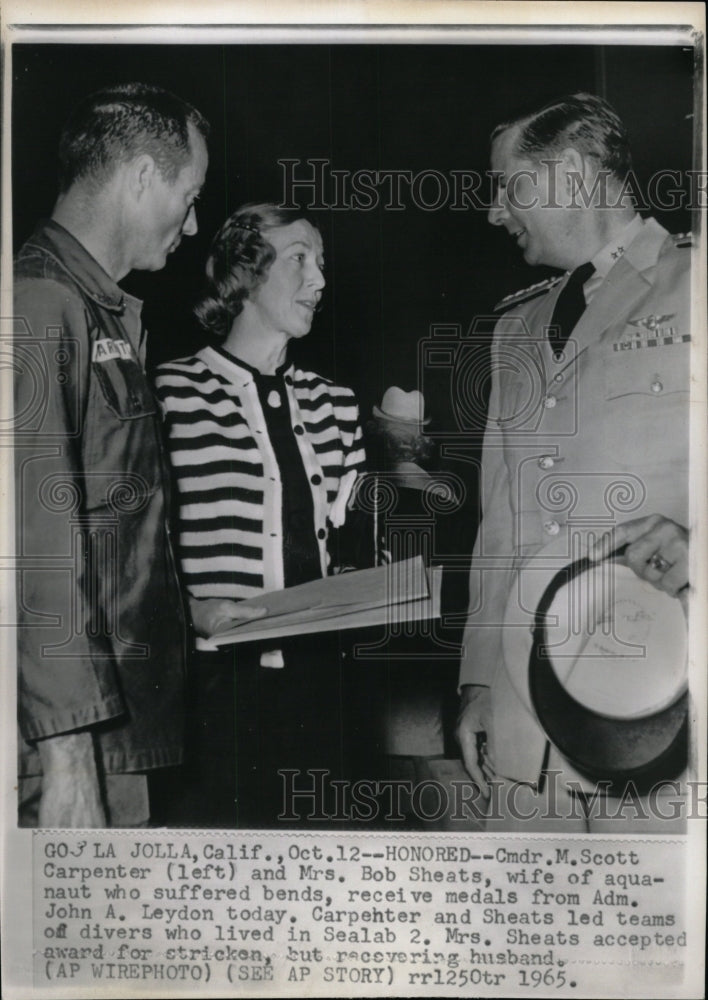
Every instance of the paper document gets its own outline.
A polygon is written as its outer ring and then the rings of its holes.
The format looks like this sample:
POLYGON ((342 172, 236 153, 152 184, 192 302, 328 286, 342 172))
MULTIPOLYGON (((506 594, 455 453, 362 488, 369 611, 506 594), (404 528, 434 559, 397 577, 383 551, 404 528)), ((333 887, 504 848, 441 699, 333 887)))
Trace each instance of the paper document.
POLYGON ((415 558, 383 566, 340 574, 282 590, 259 595, 241 603, 246 606, 267 608, 265 617, 242 623, 226 623, 209 641, 221 645, 291 635, 366 627, 395 622, 423 620, 440 617, 441 570, 437 568, 426 571, 421 558, 415 558))

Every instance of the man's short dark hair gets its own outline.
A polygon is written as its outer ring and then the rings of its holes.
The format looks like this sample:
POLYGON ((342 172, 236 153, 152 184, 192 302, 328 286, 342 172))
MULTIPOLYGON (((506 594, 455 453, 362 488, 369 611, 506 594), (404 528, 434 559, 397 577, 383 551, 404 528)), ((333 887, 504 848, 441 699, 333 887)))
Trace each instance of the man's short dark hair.
POLYGON ((172 182, 191 155, 188 125, 193 126, 206 142, 209 132, 209 124, 196 108, 172 94, 158 87, 141 83, 128 83, 107 88, 90 95, 77 106, 64 127, 59 144, 59 187, 62 194, 78 180, 91 180, 100 183, 108 178, 118 164, 128 162, 146 152, 153 157, 163 177, 172 182))
POLYGON ((535 111, 499 125, 493 131, 491 139, 512 127, 520 127, 520 134, 515 145, 515 152, 521 157, 537 160, 551 157, 566 148, 571 147, 596 160, 600 169, 609 170, 619 181, 624 181, 632 167, 628 136, 625 127, 613 107, 600 97, 586 93, 576 93, 552 101, 535 111))

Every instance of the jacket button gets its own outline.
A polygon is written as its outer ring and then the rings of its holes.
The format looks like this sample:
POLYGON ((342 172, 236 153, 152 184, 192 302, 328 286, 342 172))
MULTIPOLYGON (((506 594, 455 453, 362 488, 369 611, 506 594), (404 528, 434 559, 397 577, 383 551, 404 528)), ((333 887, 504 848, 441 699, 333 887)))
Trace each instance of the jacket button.
POLYGON ((565 355, 562 350, 558 350, 553 352, 553 358, 554 362, 560 364, 565 360, 565 355))
POLYGON ((550 409, 556 407, 557 400, 555 396, 551 395, 547 395, 544 400, 544 407, 550 409))
POLYGON ((560 527, 559 523, 555 520, 550 520, 544 523, 543 528, 546 533, 552 536, 558 535, 560 531, 560 527))
POLYGON ((316 486, 320 485, 322 482, 322 477, 318 474, 314 474, 311 478, 311 483, 316 486))
POLYGON ((326 536, 326 532, 324 528, 320 528, 319 530, 318 528, 317 535, 318 539, 323 540, 326 536))
POLYGON ((290 386, 293 384, 293 380, 291 376, 290 375, 286 375, 284 379, 285 383, 290 386))
POLYGON ((544 469, 549 469, 554 467, 555 463, 553 457, 549 456, 543 456, 538 459, 538 464, 539 468, 544 469))
POLYGON ((663 390, 663 384, 657 375, 654 380, 651 384, 651 391, 654 393, 661 393, 663 390))
POLYGON ((298 425, 294 427, 294 432, 298 435, 303 435, 304 433, 304 428, 300 425, 298 425))

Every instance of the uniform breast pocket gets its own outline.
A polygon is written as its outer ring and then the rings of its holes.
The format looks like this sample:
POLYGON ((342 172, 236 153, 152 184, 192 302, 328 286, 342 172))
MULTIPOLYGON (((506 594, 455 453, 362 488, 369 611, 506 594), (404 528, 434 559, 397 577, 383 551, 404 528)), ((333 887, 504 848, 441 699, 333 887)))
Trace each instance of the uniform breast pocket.
POLYGON ((132 358, 117 358, 106 361, 94 361, 92 370, 94 378, 101 389, 106 405, 119 419, 133 419, 156 412, 156 403, 140 365, 132 358))
POLYGON ((136 360, 112 360, 104 362, 94 362, 92 366, 84 438, 84 463, 87 470, 86 485, 86 501, 88 509, 104 507, 114 508, 116 496, 139 509, 144 499, 162 487, 162 456, 156 403, 146 379, 136 360))
POLYGON ((687 454, 690 380, 690 343, 683 343, 612 352, 604 360, 604 448, 609 457, 623 465, 638 467, 664 462, 683 461, 687 454))

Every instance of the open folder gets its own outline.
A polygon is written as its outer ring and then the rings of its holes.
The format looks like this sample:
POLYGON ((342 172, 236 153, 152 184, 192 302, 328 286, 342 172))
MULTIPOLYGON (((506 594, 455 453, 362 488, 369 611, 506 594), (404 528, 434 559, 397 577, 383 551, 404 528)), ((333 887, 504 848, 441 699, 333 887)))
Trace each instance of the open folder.
POLYGON ((420 556, 414 558, 370 569, 353 571, 257 596, 242 602, 240 606, 265 607, 266 613, 264 617, 242 623, 225 623, 210 640, 215 646, 308 633, 351 629, 398 622, 416 621, 440 617, 440 593, 442 573, 439 567, 427 571, 420 556))

